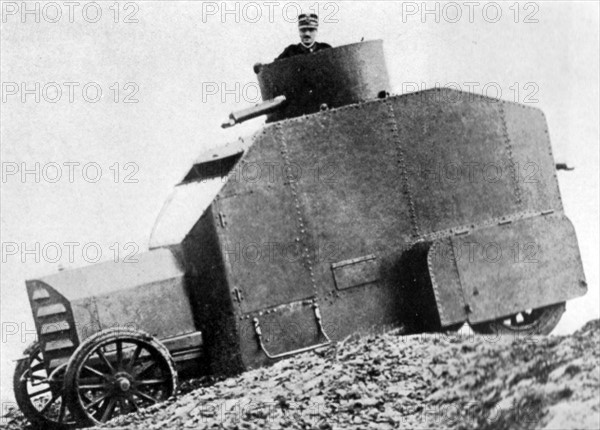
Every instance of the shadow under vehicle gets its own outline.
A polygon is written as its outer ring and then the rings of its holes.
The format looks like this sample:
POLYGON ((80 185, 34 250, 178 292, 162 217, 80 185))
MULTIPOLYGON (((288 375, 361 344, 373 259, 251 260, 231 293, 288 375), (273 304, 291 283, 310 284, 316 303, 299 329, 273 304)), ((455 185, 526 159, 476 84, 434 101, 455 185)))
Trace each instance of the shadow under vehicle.
POLYGON ((106 262, 25 282, 39 339, 18 363, 14 383, 18 404, 30 420, 47 425, 93 425, 166 399, 175 393, 179 375, 207 374, 230 375, 273 363, 277 359, 329 345, 354 333, 371 333, 400 327, 404 333, 453 330, 468 322, 478 333, 548 334, 559 321, 567 300, 583 295, 587 290, 574 229, 563 211, 545 117, 539 109, 448 89, 435 89, 391 97, 381 41, 369 41, 286 59, 262 66, 257 75, 265 103, 231 114, 225 127, 265 114, 268 123, 249 139, 241 139, 200 155, 166 203, 151 234, 149 251, 137 256, 137 262, 106 262))

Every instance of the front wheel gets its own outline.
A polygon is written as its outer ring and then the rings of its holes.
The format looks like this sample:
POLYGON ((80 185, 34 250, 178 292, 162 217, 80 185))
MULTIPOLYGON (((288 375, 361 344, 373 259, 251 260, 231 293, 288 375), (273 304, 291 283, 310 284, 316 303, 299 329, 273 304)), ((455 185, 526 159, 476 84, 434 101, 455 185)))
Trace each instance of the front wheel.
POLYGON ((45 429, 63 429, 73 427, 74 423, 63 399, 63 386, 64 368, 60 368, 53 372, 51 379, 47 373, 41 348, 39 342, 33 342, 23 353, 28 357, 18 360, 13 377, 13 387, 16 401, 21 411, 28 420, 37 427, 45 429))
POLYGON ((473 325, 472 328, 475 333, 483 334, 516 335, 528 336, 535 335, 548 335, 555 328, 566 309, 565 301, 560 303, 540 308, 532 309, 516 313, 504 318, 483 323, 473 325))
POLYGON ((114 418, 166 400, 174 394, 177 386, 177 375, 173 361, 166 347, 153 337, 140 331, 116 328, 102 331, 86 340, 76 350, 70 360, 65 374, 65 393, 69 407, 80 424, 86 426, 98 425, 114 418))

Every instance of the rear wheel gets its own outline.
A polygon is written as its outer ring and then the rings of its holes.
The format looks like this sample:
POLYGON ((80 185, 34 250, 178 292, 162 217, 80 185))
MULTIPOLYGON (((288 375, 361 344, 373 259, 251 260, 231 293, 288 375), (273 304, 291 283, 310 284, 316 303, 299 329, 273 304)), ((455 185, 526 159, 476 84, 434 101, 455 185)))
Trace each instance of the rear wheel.
POLYGON ((62 393, 65 367, 59 368, 52 374, 52 378, 48 377, 43 357, 39 343, 35 342, 28 347, 23 353, 28 357, 18 360, 13 378, 13 385, 16 402, 24 415, 32 424, 45 429, 61 429, 73 427, 74 422, 66 408, 62 393))
POLYGON ((565 301, 554 305, 519 312, 504 318, 474 325, 472 327, 474 332, 482 334, 492 334, 507 335, 507 334, 528 336, 533 335, 547 335, 556 327, 566 308, 565 301))
POLYGON ((165 400, 174 394, 177 386, 177 374, 171 357, 167 349, 158 340, 147 334, 139 331, 116 328, 102 331, 91 337, 81 344, 70 359, 65 376, 65 391, 69 407, 80 425, 96 425, 109 421, 117 416, 129 413, 165 400))

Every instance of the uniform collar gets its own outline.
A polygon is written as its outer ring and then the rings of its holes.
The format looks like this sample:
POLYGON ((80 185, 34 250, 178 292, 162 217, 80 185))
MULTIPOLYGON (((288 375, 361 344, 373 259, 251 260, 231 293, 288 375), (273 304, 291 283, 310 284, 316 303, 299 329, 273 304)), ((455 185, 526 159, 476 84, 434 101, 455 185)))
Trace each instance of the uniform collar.
POLYGON ((308 46, 304 45, 301 41, 300 45, 305 49, 312 52, 312 51, 316 46, 316 40, 310 45, 308 46))

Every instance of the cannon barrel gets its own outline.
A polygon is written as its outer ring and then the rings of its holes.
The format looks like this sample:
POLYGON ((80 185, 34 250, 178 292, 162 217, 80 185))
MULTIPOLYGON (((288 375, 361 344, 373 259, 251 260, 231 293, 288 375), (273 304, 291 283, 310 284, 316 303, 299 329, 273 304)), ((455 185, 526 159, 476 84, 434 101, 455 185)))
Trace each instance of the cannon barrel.
POLYGON ((274 112, 275 111, 283 106, 287 100, 285 96, 277 96, 277 97, 255 105, 255 106, 230 113, 228 121, 227 121, 222 124, 222 128, 227 128, 256 117, 274 112))

